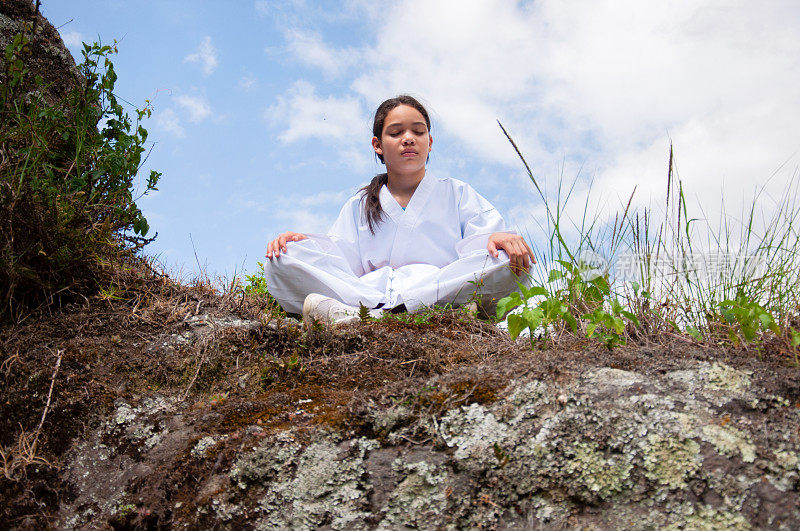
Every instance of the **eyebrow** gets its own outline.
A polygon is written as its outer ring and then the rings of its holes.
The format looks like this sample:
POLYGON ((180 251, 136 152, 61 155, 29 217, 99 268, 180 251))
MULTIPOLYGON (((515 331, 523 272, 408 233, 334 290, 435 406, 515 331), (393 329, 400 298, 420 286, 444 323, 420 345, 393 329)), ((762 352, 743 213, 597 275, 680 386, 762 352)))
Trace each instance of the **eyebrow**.
MULTIPOLYGON (((394 122, 396 123, 391 123, 386 125, 385 127, 401 126, 405 125, 403 123, 399 122, 394 122)), ((421 125, 426 127, 427 129, 427 125, 425 122, 419 121, 420 122, 415 122, 410 125, 414 126, 421 125)))

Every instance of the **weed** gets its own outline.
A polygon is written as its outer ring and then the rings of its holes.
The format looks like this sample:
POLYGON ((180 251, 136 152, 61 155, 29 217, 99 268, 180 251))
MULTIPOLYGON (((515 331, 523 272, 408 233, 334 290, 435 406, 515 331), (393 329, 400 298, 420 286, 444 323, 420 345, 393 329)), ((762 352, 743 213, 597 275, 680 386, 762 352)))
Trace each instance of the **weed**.
POLYGON ((737 344, 743 341, 748 342, 756 341, 759 331, 769 330, 780 336, 780 331, 772 314, 756 302, 748 298, 741 290, 733 300, 728 299, 719 303, 722 315, 727 323, 731 325, 729 329, 729 336, 732 341, 737 344))
POLYGON ((586 335, 590 338, 596 335, 599 340, 604 343, 609 350, 613 349, 616 345, 625 343, 624 333, 626 326, 625 320, 637 327, 639 326, 638 318, 632 313, 624 309, 617 298, 610 301, 610 307, 608 310, 603 306, 598 306, 593 312, 585 314, 583 318, 588 320, 586 331, 586 335))
POLYGON ((424 308, 415 312, 402 312, 396 313, 388 312, 384 312, 380 319, 385 322, 398 322, 410 325, 427 327, 434 326, 437 315, 455 310, 451 304, 440 306, 436 305, 424 308))
POLYGON ((0 447, 0 459, 2 459, 2 473, 8 479, 13 481, 16 471, 20 470, 24 471, 28 465, 33 464, 52 465, 38 454, 38 445, 44 423, 51 406, 54 386, 61 364, 64 351, 59 349, 51 378, 47 399, 39 424, 34 432, 29 433, 20 425, 21 430, 15 447, 7 448, 0 447))
POLYGON ((608 282, 604 276, 586 275, 585 269, 564 260, 557 261, 563 269, 552 269, 548 276, 547 287, 536 285, 529 287, 519 284, 519 290, 500 300, 497 309, 498 318, 518 307, 522 307, 521 312, 508 315, 508 327, 510 335, 515 340, 524 329, 529 329, 532 346, 535 337, 545 337, 552 324, 562 322, 568 326, 574 333, 583 328, 583 323, 578 321, 578 316, 587 321, 585 328, 587 338, 597 337, 610 349, 619 344, 625 343, 624 333, 627 321, 639 327, 638 320, 633 313, 623 308, 617 298, 612 298, 608 282))
POLYGON ((794 356, 794 365, 800 367, 800 332, 793 328, 789 328, 789 334, 790 336, 789 341, 792 347, 794 356))
POLYGON ((572 331, 582 330, 611 348, 625 342, 626 337, 657 338, 678 334, 702 341, 706 338, 721 339, 739 345, 762 341, 768 336, 777 339, 781 351, 793 352, 797 358, 800 339, 794 327, 800 319, 800 232, 796 229, 800 213, 800 180, 791 180, 780 200, 770 205, 771 216, 758 219, 762 191, 758 191, 739 221, 722 211, 719 226, 714 227, 703 211, 695 216, 687 205, 686 192, 674 166, 674 153, 670 146, 665 200, 663 213, 652 207, 641 209, 632 208, 635 187, 621 212, 606 222, 590 212, 591 182, 586 193, 582 219, 574 221, 565 214, 578 180, 567 186, 559 179, 554 198, 538 180, 512 138, 501 124, 501 128, 517 153, 546 209, 542 227, 547 243, 541 248, 539 261, 550 274, 498 303, 498 318, 513 308, 523 308, 508 316, 508 328, 513 338, 526 328, 548 333, 547 324, 564 320, 572 331), (599 257, 600 267, 586 267, 584 256, 599 257), (571 225, 569 239, 564 228, 571 225))
POLYGON ((370 319, 369 309, 363 304, 359 304, 359 318, 361 323, 365 323, 366 322, 370 319))
POLYGON ((282 312, 279 304, 275 298, 269 293, 264 268, 264 262, 257 262, 259 269, 255 274, 245 276, 246 284, 242 289, 244 294, 251 297, 264 300, 267 306, 275 312, 282 312))
POLYGON ((496 460, 497 458, 498 463, 501 468, 505 466, 510 461, 510 457, 506 451, 495 441, 493 444, 493 450, 496 460))
POLYGON ((221 393, 216 393, 212 395, 209 399, 209 404, 213 406, 213 405, 217 405, 225 401, 229 397, 229 392, 223 392, 221 393))
MULTIPOLYGON (((117 76, 110 56, 116 53, 116 45, 83 44, 83 62, 78 66, 83 79, 73 78, 73 88, 62 101, 51 103, 43 96, 44 81, 36 75, 32 81, 27 65, 29 39, 27 29, 6 47, 4 81, 0 88, 0 150, 3 154, 3 171, 0 178, 0 285, 5 286, 0 316, 20 317, 28 309, 60 299, 93 293, 109 275, 108 265, 139 249, 152 240, 147 238, 149 226, 134 197, 135 179, 144 161, 147 132, 140 123, 152 112, 148 102, 130 118, 113 92, 117 76)), ((152 171, 146 180, 143 194, 155 189, 161 173, 152 171)))
POLYGON ((484 278, 468 281, 473 288, 467 301, 461 308, 469 313, 475 318, 490 321, 494 320, 494 313, 493 309, 496 308, 497 299, 493 298, 489 299, 483 295, 484 283, 484 278))
POLYGON ((539 286, 527 287, 519 283, 519 292, 513 292, 508 296, 500 300, 497 307, 497 317, 502 318, 507 312, 522 306, 521 312, 508 315, 507 320, 509 333, 512 339, 516 339, 522 331, 528 327, 532 345, 540 327, 544 334, 548 324, 545 320, 545 314, 542 305, 530 306, 535 297, 547 297, 549 292, 543 287, 539 286))
POLYGON ((117 508, 116 515, 121 518, 126 518, 136 513, 136 506, 132 504, 120 504, 117 508))
POLYGON ((276 382, 282 381, 288 376, 293 374, 298 375, 305 373, 306 368, 303 364, 299 355, 295 351, 289 357, 277 359, 268 359, 267 366, 262 369, 260 377, 261 388, 266 391, 276 382))

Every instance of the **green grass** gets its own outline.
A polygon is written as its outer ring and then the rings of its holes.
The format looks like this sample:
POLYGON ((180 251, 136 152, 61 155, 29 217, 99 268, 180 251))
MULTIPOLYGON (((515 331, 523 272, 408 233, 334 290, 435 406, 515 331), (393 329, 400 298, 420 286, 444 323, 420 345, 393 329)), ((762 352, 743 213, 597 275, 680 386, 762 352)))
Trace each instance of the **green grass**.
POLYGON ((684 187, 676 172, 671 147, 666 174, 666 197, 663 207, 633 208, 635 189, 613 219, 603 220, 591 210, 591 187, 584 201, 581 220, 567 216, 578 179, 568 184, 560 177, 553 196, 547 194, 508 132, 500 126, 517 153, 546 209, 546 221, 540 225, 544 237, 528 239, 540 244, 537 254, 540 266, 526 289, 539 297, 529 303, 514 294, 500 303, 498 315, 517 305, 524 310, 508 323, 512 336, 529 326, 531 331, 545 323, 556 323, 556 333, 573 333, 598 339, 610 348, 629 340, 646 341, 676 335, 698 341, 752 346, 770 342, 796 359, 800 335, 800 263, 798 180, 789 181, 780 200, 773 203, 761 189, 738 217, 724 210, 715 224, 700 205, 699 212, 690 212, 684 187), (607 261, 608 267, 589 271, 585 260, 599 255, 607 261), (548 317, 547 308, 559 310, 548 317))

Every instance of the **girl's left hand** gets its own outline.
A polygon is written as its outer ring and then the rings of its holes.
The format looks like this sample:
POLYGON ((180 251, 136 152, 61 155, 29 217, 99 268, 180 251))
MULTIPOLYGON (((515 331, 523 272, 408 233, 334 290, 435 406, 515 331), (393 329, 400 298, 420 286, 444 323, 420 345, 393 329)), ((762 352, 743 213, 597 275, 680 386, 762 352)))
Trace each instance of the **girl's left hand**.
POLYGON ((513 272, 518 275, 524 272, 528 272, 531 264, 535 264, 536 260, 532 250, 521 235, 510 233, 498 232, 490 235, 488 240, 487 249, 496 259, 499 255, 498 249, 502 249, 507 253, 510 259, 510 264, 513 272))

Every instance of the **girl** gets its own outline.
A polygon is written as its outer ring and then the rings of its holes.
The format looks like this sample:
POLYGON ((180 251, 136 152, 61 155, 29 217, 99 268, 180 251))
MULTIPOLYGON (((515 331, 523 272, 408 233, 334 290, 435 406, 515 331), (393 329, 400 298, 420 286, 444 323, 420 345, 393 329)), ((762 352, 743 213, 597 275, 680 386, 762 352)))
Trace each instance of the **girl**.
POLYGON ((426 174, 426 165, 432 144, 430 119, 424 107, 414 97, 403 95, 382 102, 374 116, 372 147, 387 171, 377 176, 345 204, 327 236, 292 232, 283 233, 268 244, 265 269, 268 289, 287 312, 302 313, 304 321, 339 323, 357 320, 360 304, 370 308, 373 317, 385 310, 410 312, 438 303, 462 304, 470 300, 477 289, 482 300, 487 301, 503 297, 516 288, 517 275, 527 271, 535 259, 531 249, 521 236, 507 231, 503 219, 494 207, 467 184, 456 179, 438 178, 426 174))

